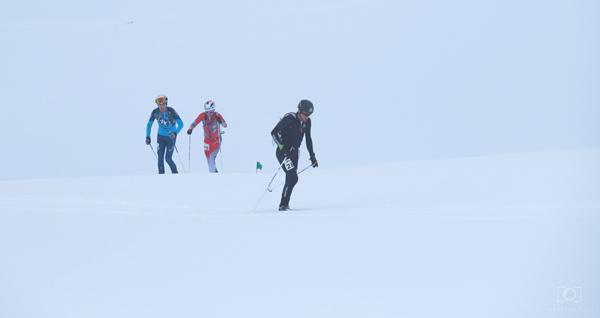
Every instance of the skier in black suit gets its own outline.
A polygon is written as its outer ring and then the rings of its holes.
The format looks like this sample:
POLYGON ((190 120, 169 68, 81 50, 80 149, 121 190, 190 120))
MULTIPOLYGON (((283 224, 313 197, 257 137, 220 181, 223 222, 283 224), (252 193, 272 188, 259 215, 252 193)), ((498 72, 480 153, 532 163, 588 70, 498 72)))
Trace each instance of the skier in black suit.
POLYGON ((311 121, 310 117, 314 109, 312 102, 308 100, 301 100, 298 106, 298 111, 294 113, 292 112, 286 114, 273 129, 271 134, 278 147, 276 150, 276 157, 286 173, 286 181, 282 193, 281 200, 279 206, 279 211, 285 211, 290 210, 289 203, 292 191, 298 181, 297 168, 299 155, 298 150, 306 134, 306 145, 310 156, 310 160, 313 167, 318 167, 318 163, 313 150, 313 144, 311 134, 311 121))

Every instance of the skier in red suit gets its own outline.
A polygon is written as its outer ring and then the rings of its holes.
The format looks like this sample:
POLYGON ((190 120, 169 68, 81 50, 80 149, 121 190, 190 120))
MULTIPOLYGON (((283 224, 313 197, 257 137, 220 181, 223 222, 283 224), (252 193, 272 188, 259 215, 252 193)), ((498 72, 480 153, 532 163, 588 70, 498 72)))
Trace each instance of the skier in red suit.
POLYGON ((221 134, 219 124, 223 127, 228 127, 222 115, 215 111, 215 104, 211 99, 204 104, 205 112, 201 113, 191 125, 187 132, 188 135, 191 135, 194 128, 202 122, 203 123, 204 137, 204 148, 210 174, 211 173, 217 173, 216 162, 216 157, 220 149, 221 139, 221 134))

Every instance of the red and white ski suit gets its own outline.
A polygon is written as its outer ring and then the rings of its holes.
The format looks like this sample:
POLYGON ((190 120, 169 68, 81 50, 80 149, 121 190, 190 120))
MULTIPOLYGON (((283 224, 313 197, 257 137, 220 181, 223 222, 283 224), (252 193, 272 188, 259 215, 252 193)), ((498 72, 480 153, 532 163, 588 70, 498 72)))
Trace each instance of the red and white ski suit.
POLYGON ((221 142, 219 124, 217 118, 219 118, 222 123, 225 123, 223 116, 217 112, 212 112, 210 115, 205 112, 199 115, 196 119, 192 125, 194 127, 198 125, 202 122, 203 123, 204 139, 204 149, 208 164, 209 168, 209 172, 217 172, 215 163, 217 154, 220 148, 220 144, 221 142))

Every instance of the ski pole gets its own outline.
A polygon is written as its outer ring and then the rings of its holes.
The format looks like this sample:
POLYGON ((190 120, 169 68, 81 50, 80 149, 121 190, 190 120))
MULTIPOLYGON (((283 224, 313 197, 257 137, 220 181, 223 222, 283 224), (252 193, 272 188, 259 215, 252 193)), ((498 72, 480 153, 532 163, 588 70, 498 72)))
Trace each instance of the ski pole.
MULTIPOLYGON (((312 167, 312 164, 308 166, 297 173, 298 176, 300 174, 309 168, 312 167)), ((269 192, 271 192, 275 189, 284 184, 285 183, 281 183, 269 190, 269 192)))
MULTIPOLYGON (((281 169, 286 162, 286 161, 290 161, 290 164, 292 164, 290 159, 287 158, 289 157, 284 157, 284 159, 280 164, 277 172, 281 169)), ((279 185, 275 187, 272 189, 270 187, 271 184, 277 174, 277 173, 275 175, 269 184, 267 188, 268 191, 271 192, 276 188, 279 186, 279 185)), ((302 171, 306 170, 306 168, 302 170, 302 171)))
POLYGON ((221 171, 223 171, 223 164, 222 147, 222 135, 224 132, 225 131, 221 131, 221 124, 217 124, 219 135, 219 155, 221 159, 221 171))
POLYGON ((182 161, 177 148, 175 144, 174 147, 177 153, 181 164, 184 171, 184 173, 186 173, 183 162, 182 161))
POLYGON ((311 167, 313 167, 312 163, 311 165, 310 165, 303 169, 299 172, 296 174, 298 175, 306 170, 311 167))
POLYGON ((281 164, 273 177, 267 187, 267 190, 270 192, 272 192, 273 189, 270 189, 270 186, 274 180, 276 176, 281 169, 282 165, 281 164))
POLYGON ((190 172, 191 174, 191 133, 189 136, 189 148, 188 165, 188 169, 190 172))
MULTIPOLYGON (((262 200, 267 191, 271 192, 275 189, 284 184, 285 183, 280 183, 280 184, 272 188, 270 188, 270 186, 273 181, 281 168, 283 163, 281 163, 277 171, 271 180, 267 188, 263 193, 261 197, 257 203, 253 210, 257 210, 256 209, 262 200)), ((297 173, 297 175, 301 174, 303 172, 314 165, 311 164, 297 173)))
POLYGON ((149 145, 151 149, 151 150, 155 156, 156 159, 158 160, 157 154, 155 152, 151 144, 149 144, 149 145))
POLYGON ((257 210, 256 209, 262 200, 264 196, 267 192, 267 191, 271 192, 273 191, 269 189, 270 186, 273 181, 281 168, 281 164, 271 180, 267 187, 260 198, 253 210, 257 210))

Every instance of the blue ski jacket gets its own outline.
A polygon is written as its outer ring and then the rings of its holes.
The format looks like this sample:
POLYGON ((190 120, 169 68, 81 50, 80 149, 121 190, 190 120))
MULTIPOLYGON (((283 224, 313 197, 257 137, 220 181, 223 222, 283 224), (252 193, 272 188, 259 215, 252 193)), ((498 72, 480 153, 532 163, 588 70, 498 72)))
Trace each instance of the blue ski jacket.
POLYGON ((167 107, 165 112, 160 112, 160 110, 157 106, 157 108, 153 110, 148 121, 146 133, 146 137, 149 137, 151 133, 151 129, 154 122, 156 119, 158 122, 158 135, 167 136, 172 132, 178 133, 183 129, 184 125, 180 117, 174 109, 170 107, 167 107))

